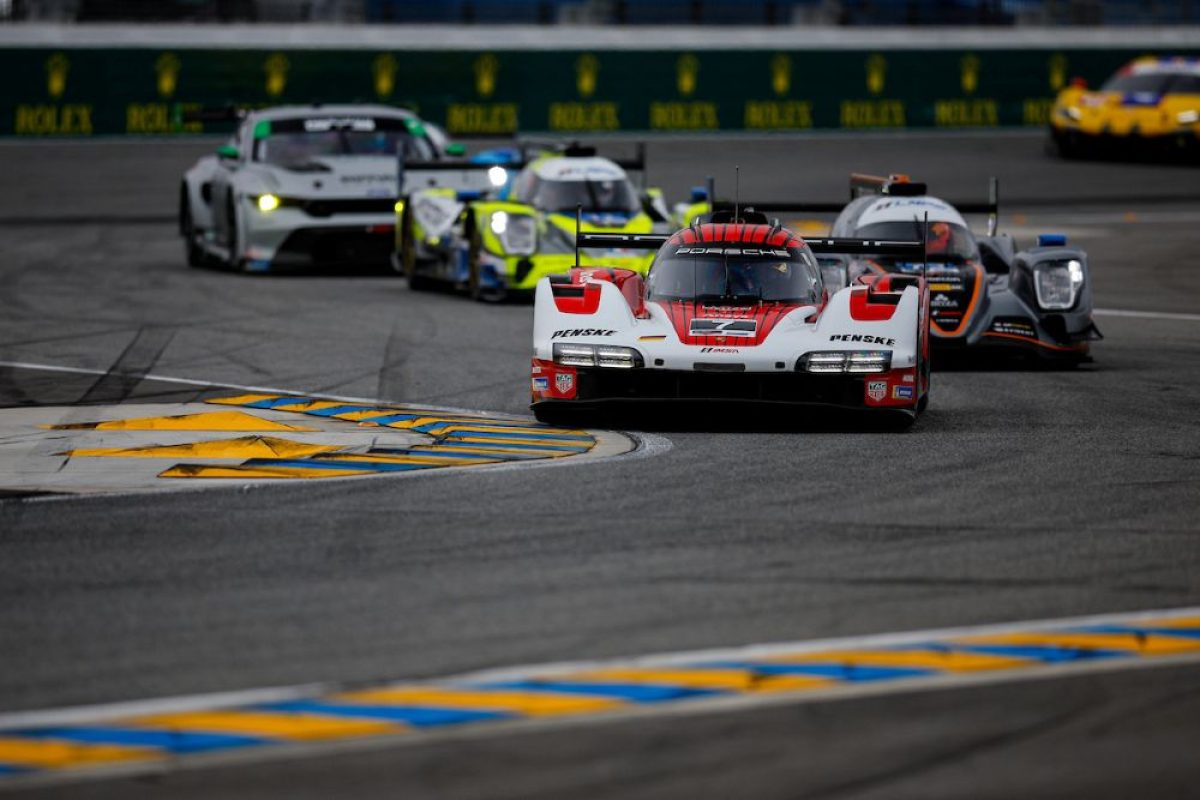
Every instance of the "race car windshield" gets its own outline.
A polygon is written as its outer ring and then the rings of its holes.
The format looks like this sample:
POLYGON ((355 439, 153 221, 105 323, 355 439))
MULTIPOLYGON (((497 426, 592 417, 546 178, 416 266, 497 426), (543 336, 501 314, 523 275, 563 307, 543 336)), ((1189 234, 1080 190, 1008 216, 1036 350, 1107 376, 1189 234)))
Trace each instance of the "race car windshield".
POLYGON ((1142 93, 1159 94, 1165 92, 1170 81, 1173 76, 1162 73, 1145 73, 1141 74, 1128 74, 1115 76, 1103 85, 1101 91, 1128 94, 1142 93))
MULTIPOLYGON (((929 223, 927 246, 929 260, 939 262, 960 262, 978 258, 978 248, 973 235, 964 227, 954 223, 937 221, 929 223)), ((920 223, 914 220, 873 223, 863 226, 854 234, 858 237, 872 239, 895 240, 914 240, 920 238, 920 223)))
POLYGON ((667 245, 650 270, 647 281, 647 300, 678 300, 741 305, 764 302, 806 304, 819 302, 822 290, 821 278, 815 258, 805 248, 778 249, 745 247, 739 243, 693 246, 667 245))
POLYGON ((396 156, 402 147, 407 161, 428 161, 434 158, 433 148, 426 137, 413 135, 401 120, 362 118, 313 118, 274 121, 255 129, 254 160, 283 167, 301 167, 322 156, 396 156))
POLYGON ((641 209, 637 194, 627 179, 612 179, 596 180, 589 179, 568 181, 542 180, 537 186, 530 201, 535 207, 551 212, 574 213, 580 205, 584 212, 607 212, 633 214, 641 209))

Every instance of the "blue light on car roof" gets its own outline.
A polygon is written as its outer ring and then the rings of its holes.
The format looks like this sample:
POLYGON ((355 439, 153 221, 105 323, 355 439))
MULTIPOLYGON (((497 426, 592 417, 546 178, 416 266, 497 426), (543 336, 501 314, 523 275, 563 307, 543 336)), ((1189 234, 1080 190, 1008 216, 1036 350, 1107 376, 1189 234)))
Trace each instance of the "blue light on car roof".
POLYGON ((1067 238, 1065 234, 1053 233, 1039 235, 1037 241, 1038 247, 1061 247, 1067 245, 1067 238))

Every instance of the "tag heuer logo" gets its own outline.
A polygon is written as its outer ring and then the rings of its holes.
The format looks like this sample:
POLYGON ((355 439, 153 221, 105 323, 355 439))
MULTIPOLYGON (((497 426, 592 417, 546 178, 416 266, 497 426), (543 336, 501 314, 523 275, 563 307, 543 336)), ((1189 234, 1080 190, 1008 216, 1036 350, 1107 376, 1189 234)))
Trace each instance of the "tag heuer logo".
POLYGON ((874 401, 882 401, 886 396, 888 385, 886 381, 869 381, 867 384, 867 396, 874 401))
POLYGON ((570 393, 574 385, 574 375, 567 373, 558 373, 555 379, 557 388, 560 394, 566 394, 570 393))

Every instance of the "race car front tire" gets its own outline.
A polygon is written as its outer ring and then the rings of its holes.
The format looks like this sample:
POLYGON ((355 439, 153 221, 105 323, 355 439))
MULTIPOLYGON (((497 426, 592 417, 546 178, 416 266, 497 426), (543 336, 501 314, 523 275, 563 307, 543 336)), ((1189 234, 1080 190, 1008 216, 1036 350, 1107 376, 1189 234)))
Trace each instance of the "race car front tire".
POLYGON ((411 215, 411 203, 406 203, 404 210, 401 215, 400 225, 401 239, 399 253, 399 271, 405 276, 410 290, 415 291, 425 291, 431 288, 432 281, 429 277, 421 275, 417 272, 417 261, 415 244, 413 240, 413 221, 411 215))

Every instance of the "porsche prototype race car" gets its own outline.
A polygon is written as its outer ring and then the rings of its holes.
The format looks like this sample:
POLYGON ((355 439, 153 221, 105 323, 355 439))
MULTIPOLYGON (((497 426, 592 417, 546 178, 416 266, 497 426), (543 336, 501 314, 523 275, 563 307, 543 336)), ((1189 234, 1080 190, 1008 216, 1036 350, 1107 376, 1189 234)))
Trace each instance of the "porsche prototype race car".
POLYGON ((815 254, 829 251, 871 253, 919 261, 924 249, 921 241, 805 240, 760 214, 730 215, 719 213, 671 235, 579 234, 581 248, 644 248, 657 250, 646 278, 629 268, 577 267, 566 275, 541 278, 536 289, 531 383, 533 412, 541 421, 569 421, 581 411, 624 401, 729 401, 820 406, 876 412, 909 424, 926 405, 929 389, 927 292, 919 275, 866 275, 852 287, 827 288, 815 254))
MULTIPOLYGON (((585 232, 616 232, 634 234, 671 231, 670 214, 658 189, 638 190, 627 172, 644 172, 644 155, 629 163, 597 156, 594 149, 573 145, 557 151, 545 152, 527 162, 523 159, 489 169, 497 188, 483 195, 441 187, 416 190, 403 202, 398 219, 398 250, 393 264, 408 277, 410 288, 420 291, 436 281, 466 290, 474 299, 497 300, 513 294, 532 291, 544 276, 566 273, 576 262, 574 235, 578 214, 585 232)), ((645 273, 651 258, 642 252, 612 251, 586 257, 585 263, 600 263, 645 273)))
POLYGON ((397 184, 404 162, 436 162, 462 153, 461 146, 451 144, 442 132, 406 110, 374 105, 280 107, 245 113, 232 139, 186 171, 180 189, 179 223, 189 265, 198 266, 213 260, 246 271, 265 272, 274 267, 331 264, 389 263, 394 241, 394 208, 403 188, 397 184))
MULTIPOLYGON (((1071 365, 1088 359, 1091 341, 1101 338, 1092 318, 1092 290, 1086 252, 1068 244, 1064 235, 1041 234, 1035 247, 1019 252, 1012 235, 997 233, 998 185, 993 178, 988 202, 953 204, 928 194, 926 186, 901 175, 886 177, 851 175, 851 201, 842 208, 830 230, 830 236, 887 239, 919 236, 927 224, 928 255, 922 262, 891 255, 826 254, 820 257, 827 282, 836 283, 839 271, 849 283, 864 275, 925 275, 930 296, 932 345, 938 353, 987 351, 1027 355, 1071 365), (988 233, 978 236, 969 230, 962 213, 988 213, 988 233)), ((756 210, 829 212, 830 203, 750 203, 756 210)))
POLYGON ((1050 139, 1056 151, 1064 157, 1095 155, 1123 156, 1156 155, 1170 157, 1200 157, 1200 59, 1193 57, 1141 57, 1127 64, 1096 91, 1089 91, 1081 79, 1059 92, 1052 111, 1049 126, 1050 139))

